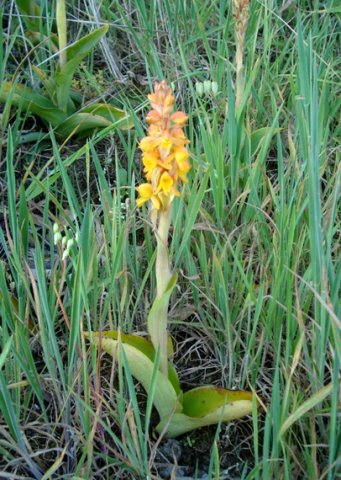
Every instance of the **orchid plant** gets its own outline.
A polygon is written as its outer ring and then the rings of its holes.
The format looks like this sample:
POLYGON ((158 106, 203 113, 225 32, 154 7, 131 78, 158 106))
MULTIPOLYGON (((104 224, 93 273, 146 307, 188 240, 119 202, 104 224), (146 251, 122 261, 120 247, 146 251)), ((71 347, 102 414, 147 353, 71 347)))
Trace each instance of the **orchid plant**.
MULTIPOLYGON (((124 111, 110 104, 102 102, 92 102, 84 105, 84 99, 81 93, 72 88, 72 81, 76 72, 84 58, 90 53, 101 40, 108 30, 108 25, 101 26, 69 45, 67 39, 66 0, 56 0, 56 14, 57 34, 53 33, 48 35, 46 28, 41 31, 39 18, 43 15, 39 4, 31 0, 19 0, 17 5, 24 18, 28 29, 27 38, 33 45, 39 41, 43 44, 47 44, 53 53, 50 58, 50 67, 48 72, 39 66, 46 62, 44 61, 32 66, 33 71, 39 81, 39 89, 34 89, 18 82, 15 75, 0 86, 0 103, 7 103, 37 116, 45 123, 53 128, 58 138, 63 140, 68 139, 75 135, 82 137, 90 136, 95 130, 106 128, 114 125, 125 130, 132 127, 131 119, 124 111)), ((31 49, 32 54, 37 46, 31 49)))
POLYGON ((92 342, 100 346, 102 350, 112 355, 114 359, 123 359, 132 374, 153 397, 153 401, 161 420, 155 429, 167 437, 174 437, 200 427, 239 418, 251 413, 254 397, 253 392, 229 390, 210 385, 197 387, 186 392, 182 392, 176 371, 170 360, 173 348, 167 329, 167 317, 170 298, 178 277, 171 269, 168 251, 168 240, 172 214, 172 206, 174 198, 180 196, 179 186, 187 181, 186 175, 190 169, 188 142, 183 129, 189 116, 180 111, 174 112, 174 95, 165 80, 155 84, 155 91, 148 96, 152 109, 146 117, 149 127, 147 136, 141 140, 140 146, 146 181, 137 187, 138 194, 137 205, 139 207, 148 202, 150 206, 150 217, 156 237, 156 265, 155 269, 157 288, 156 297, 149 313, 147 322, 149 339, 135 335, 128 335, 115 331, 84 333, 92 342))

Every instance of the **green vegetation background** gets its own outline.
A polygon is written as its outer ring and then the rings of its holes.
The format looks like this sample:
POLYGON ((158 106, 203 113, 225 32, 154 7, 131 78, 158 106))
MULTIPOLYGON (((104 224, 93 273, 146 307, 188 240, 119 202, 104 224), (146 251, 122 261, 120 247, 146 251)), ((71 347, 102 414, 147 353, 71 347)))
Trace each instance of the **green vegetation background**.
MULTIPOLYGON (((81 330, 120 329, 126 332, 144 331, 146 316, 156 288, 153 277, 154 245, 147 214, 135 209, 135 186, 142 176, 137 146, 145 131, 146 94, 152 89, 153 81, 164 78, 173 83, 178 108, 189 114, 188 133, 193 165, 181 199, 175 201, 171 248, 173 265, 179 272, 179 290, 174 294, 170 318, 172 334, 177 343, 175 363, 185 386, 212 383, 229 388, 252 388, 262 399, 265 410, 232 425, 220 425, 205 453, 193 444, 193 451, 209 457, 209 478, 226 478, 222 468, 227 451, 246 453, 238 478, 333 479, 340 475, 340 450, 339 385, 341 349, 339 300, 341 279, 340 246, 340 8, 337 1, 252 1, 244 54, 245 88, 240 110, 234 111, 235 38, 231 2, 222 0, 185 2, 180 0, 157 2, 138 0, 92 2, 69 2, 67 13, 70 39, 77 39, 105 22, 110 27, 100 46, 83 62, 73 86, 89 99, 111 102, 130 113, 135 128, 122 132, 112 125, 86 139, 62 143, 36 118, 11 107, 10 95, 0 116, 0 226, 0 316, 0 473, 16 478, 159 478, 157 456, 161 444, 152 436, 153 417, 145 416, 144 396, 122 372, 84 342, 81 330), (63 236, 76 239, 66 260, 53 241, 53 222, 58 222, 63 236), (210 79, 218 83, 218 94, 198 95, 194 84, 210 79)), ((52 52, 43 44, 32 49, 14 1, 7 1, 2 13, 0 68, 1 83, 14 75, 31 87, 38 88, 31 64, 47 64, 52 52)), ((52 2, 42 2, 44 14, 40 22, 49 33, 54 23, 52 2)))

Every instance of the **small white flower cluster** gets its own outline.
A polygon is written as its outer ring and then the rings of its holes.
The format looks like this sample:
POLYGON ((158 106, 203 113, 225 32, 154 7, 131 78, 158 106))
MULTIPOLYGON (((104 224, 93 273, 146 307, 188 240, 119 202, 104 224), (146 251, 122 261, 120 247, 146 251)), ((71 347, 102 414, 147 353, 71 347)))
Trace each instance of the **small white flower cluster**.
POLYGON ((62 249, 63 251, 62 260, 64 260, 69 256, 70 252, 71 249, 75 242, 74 238, 69 238, 71 237, 67 234, 63 236, 60 231, 59 226, 56 222, 53 226, 54 240, 54 244, 56 245, 61 244, 62 249))
POLYGON ((218 93, 218 85, 216 81, 213 81, 207 80, 203 82, 196 82, 195 86, 196 92, 197 93, 199 97, 202 97, 204 93, 207 96, 211 94, 215 97, 218 93))

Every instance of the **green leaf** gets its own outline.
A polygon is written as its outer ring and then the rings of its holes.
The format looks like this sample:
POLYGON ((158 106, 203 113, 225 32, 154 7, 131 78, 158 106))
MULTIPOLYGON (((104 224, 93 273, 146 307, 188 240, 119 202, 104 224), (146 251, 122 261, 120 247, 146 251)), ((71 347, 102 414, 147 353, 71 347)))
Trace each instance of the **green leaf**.
POLYGON ((107 32, 109 27, 108 25, 104 25, 86 35, 77 41, 71 44, 67 49, 67 55, 70 60, 76 57, 82 56, 83 59, 96 45, 107 32))
POLYGON ((66 63, 67 59, 67 54, 66 50, 67 42, 67 30, 66 13, 66 9, 65 0, 57 0, 56 7, 56 19, 58 35, 59 49, 59 57, 60 65, 62 66, 66 63))
POLYGON ((95 30, 69 46, 66 50, 66 55, 69 60, 60 68, 55 77, 56 81, 58 105, 61 110, 66 111, 72 79, 76 70, 81 62, 98 43, 108 30, 108 26, 106 25, 95 30))
POLYGON ((28 465, 34 478, 41 478, 42 474, 39 467, 32 459, 27 451, 26 445, 22 434, 20 425, 18 422, 17 416, 11 396, 9 392, 5 376, 3 374, 0 369, 0 409, 2 417, 7 425, 10 433, 17 443, 16 447, 19 455, 23 458, 28 465))
POLYGON ((109 126, 110 122, 104 118, 100 116, 95 115, 88 113, 75 113, 69 117, 62 123, 61 123, 56 130, 57 135, 62 138, 66 138, 70 136, 83 134, 84 136, 86 133, 90 134, 97 128, 103 128, 109 126))
POLYGON ((95 103, 97 104, 90 105, 85 107, 80 110, 80 113, 91 113, 102 117, 106 119, 111 123, 116 122, 122 120, 119 127, 122 130, 127 130, 133 128, 134 124, 131 118, 125 111, 113 106, 113 105, 102 103, 95 103))
MULTIPOLYGON (((60 169, 57 167, 53 169, 41 180, 42 172, 36 177, 32 176, 33 180, 26 190, 26 196, 27 200, 31 200, 41 193, 44 192, 49 195, 51 195, 51 188, 54 183, 60 178, 61 174, 60 169)), ((93 146, 102 141, 109 134, 119 127, 121 120, 105 128, 100 130, 92 140, 92 146, 93 146)), ((68 157, 63 161, 65 168, 69 168, 74 162, 86 154, 88 146, 84 144, 75 152, 68 157)))
POLYGON ((55 127, 64 121, 67 117, 67 115, 56 107, 48 98, 37 93, 33 90, 21 84, 16 85, 11 82, 5 82, 0 97, 0 102, 3 103, 10 97, 12 104, 19 106, 25 111, 27 111, 37 115, 43 120, 55 127))
POLYGON ((252 393, 244 391, 233 391, 211 386, 205 386, 196 388, 184 394, 183 398, 184 412, 177 412, 169 418, 162 418, 156 429, 160 433, 166 429, 165 437, 176 437, 182 434, 201 427, 241 418, 252 413, 252 393), (187 415, 190 411, 191 415, 187 415))
POLYGON ((0 307, 2 302, 9 303, 11 306, 11 310, 14 312, 12 313, 18 314, 18 302, 17 298, 13 295, 8 293, 7 291, 5 292, 0 291, 0 307))
POLYGON ((36 1, 32 0, 16 0, 16 4, 18 9, 21 14, 21 19, 23 19, 28 29, 36 32, 40 32, 40 19, 42 16, 42 12, 40 7, 36 1))
POLYGON ((300 405, 295 412, 288 416, 288 417, 283 423, 279 432, 279 437, 283 436, 286 431, 297 421, 310 410, 323 401, 326 397, 330 395, 333 389, 333 385, 334 384, 330 383, 325 386, 300 405))
POLYGON ((38 67, 33 65, 32 68, 34 72, 38 77, 46 90, 46 91, 49 96, 51 101, 56 105, 56 85, 54 80, 48 77, 44 71, 38 67))
POLYGON ((92 134, 95 129, 107 127, 120 120, 118 127, 124 130, 131 128, 133 124, 125 112, 110 105, 102 104, 96 104, 89 106, 83 108, 78 112, 70 116, 57 128, 56 132, 60 137, 65 138, 71 135, 85 136, 92 134))
POLYGON ((39 4, 33 0, 16 0, 16 5, 20 13, 20 17, 25 23, 28 30, 25 33, 26 38, 30 40, 34 45, 41 44, 39 45, 46 44, 57 54, 58 37, 55 33, 51 32, 48 27, 46 21, 44 21, 45 17, 39 4))
MULTIPOLYGON (((167 315, 169 300, 177 281, 177 275, 178 274, 174 273, 169 282, 167 288, 163 294, 155 299, 149 313, 147 322, 148 324, 148 331, 151 337, 153 345, 160 345, 160 339, 164 338, 164 335, 167 330, 167 315)), ((163 341, 166 342, 165 338, 163 341)))
POLYGON ((212 168, 212 165, 210 165, 204 175, 203 177, 201 172, 197 172, 196 180, 199 187, 196 192, 192 186, 191 197, 188 205, 186 208, 186 220, 183 231, 182 236, 181 242, 177 250, 174 264, 176 267, 179 263, 182 254, 187 245, 193 230, 193 226, 197 217, 207 186, 208 180, 210 176, 212 168))
POLYGON ((12 336, 8 338, 4 346, 0 355, 0 372, 6 360, 11 348, 13 341, 13 334, 12 336))
POLYGON ((270 133, 273 135, 279 132, 280 130, 281 129, 270 127, 264 127, 253 131, 250 138, 251 146, 251 156, 253 156, 260 147, 265 139, 270 133))
MULTIPOLYGON (((137 335, 120 333, 117 331, 104 331, 102 332, 92 332, 92 336, 101 336, 105 338, 110 338, 114 340, 118 340, 120 336, 122 342, 131 346, 137 349, 144 354, 153 362, 154 362, 156 355, 152 342, 148 339, 137 335)), ((181 391, 179 381, 177 374, 173 365, 169 361, 168 366, 168 373, 169 379, 173 386, 177 394, 180 395, 181 391)), ((170 356, 173 352, 172 340, 170 336, 168 336, 168 352, 170 356)))
POLYGON ((69 384, 73 382, 72 378, 74 374, 75 365, 74 364, 76 355, 78 340, 80 333, 80 321, 82 317, 82 307, 83 309, 82 294, 81 276, 82 272, 82 258, 79 254, 76 267, 73 287, 72 298, 72 305, 70 323, 70 328, 68 350, 68 374, 69 384))
POLYGON ((243 400, 248 400, 252 401, 252 392, 233 390, 227 390, 223 388, 212 386, 202 386, 193 389, 185 393, 183 397, 183 412, 187 415, 193 417, 200 417, 204 416, 228 403, 243 400))
MULTIPOLYGON (((131 335, 117 334, 117 332, 91 332, 91 341, 97 345, 99 345, 101 349, 115 358, 119 355, 120 349, 123 347, 129 367, 131 375, 141 383, 147 393, 150 391, 152 384, 154 363, 143 350, 146 348, 146 352, 150 352, 150 346, 146 345, 147 340, 135 338, 131 335), (117 340, 112 337, 117 336, 117 340)), ((174 411, 179 412, 183 409, 178 399, 179 395, 170 380, 159 371, 156 373, 156 386, 154 398, 154 404, 161 418, 168 418, 174 411)), ((90 338, 89 332, 83 334, 88 338, 90 338)))

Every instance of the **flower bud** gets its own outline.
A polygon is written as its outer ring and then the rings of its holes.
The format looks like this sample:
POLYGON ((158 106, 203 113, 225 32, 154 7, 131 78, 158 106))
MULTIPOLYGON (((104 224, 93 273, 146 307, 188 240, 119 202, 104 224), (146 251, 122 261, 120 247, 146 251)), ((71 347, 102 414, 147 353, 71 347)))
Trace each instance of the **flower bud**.
POLYGON ((55 234, 59 232, 59 225, 56 223, 54 223, 53 226, 53 233, 55 234))
POLYGON ((203 85, 204 87, 204 93, 207 95, 211 93, 211 81, 207 80, 205 80, 203 85))
POLYGON ((200 98, 203 94, 204 89, 203 88, 203 84, 200 82, 196 82, 195 86, 196 90, 196 94, 197 93, 200 98))
POLYGON ((218 93, 218 85, 216 81, 212 81, 211 84, 211 88, 213 96, 216 96, 218 93))
POLYGON ((56 233, 55 231, 54 238, 54 245, 57 245, 61 240, 62 242, 62 236, 60 232, 58 230, 56 233))
POLYGON ((69 250, 71 249, 74 244, 74 239, 72 238, 68 240, 66 245, 66 249, 69 250))

